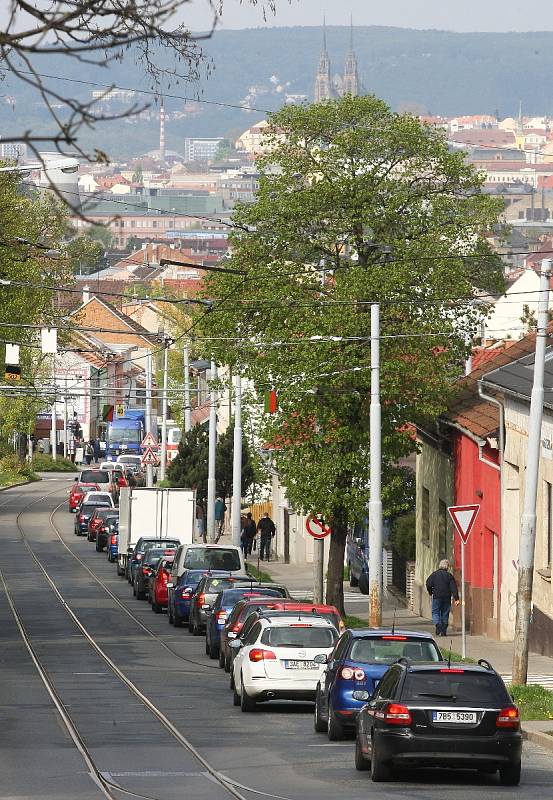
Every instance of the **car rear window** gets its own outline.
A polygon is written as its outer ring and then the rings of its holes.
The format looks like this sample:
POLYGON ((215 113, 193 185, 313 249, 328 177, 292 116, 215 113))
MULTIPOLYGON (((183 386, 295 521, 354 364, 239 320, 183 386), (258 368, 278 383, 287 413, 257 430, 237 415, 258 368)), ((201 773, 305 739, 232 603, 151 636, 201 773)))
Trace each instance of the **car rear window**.
POLYGON ((320 627, 311 626, 301 623, 297 623, 297 625, 272 627, 265 630, 261 638, 261 643, 278 647, 283 647, 328 648, 332 646, 337 637, 336 633, 333 629, 320 627))
POLYGON ((165 548, 153 548, 147 552, 143 563, 152 564, 156 562, 165 555, 165 548))
POLYGON ((154 539, 150 540, 144 540, 140 545, 137 552, 149 550, 153 547, 162 548, 172 548, 176 549, 179 545, 179 542, 174 540, 154 539))
POLYGON ((440 655, 435 645, 432 641, 413 639, 391 639, 372 637, 365 638, 353 638, 348 656, 350 660, 362 663, 392 663, 401 657, 406 657, 414 661, 432 661, 437 662, 441 660, 440 655))
POLYGON ((109 473, 101 470, 88 470, 82 472, 80 478, 80 483, 110 483, 110 478, 109 473))
POLYGON ((240 600, 244 599, 247 600, 265 597, 280 597, 281 595, 275 590, 264 589, 257 591, 254 588, 253 592, 250 588, 238 588, 236 589, 230 589, 224 592, 224 603, 234 605, 240 600))
POLYGON ((211 548, 196 547, 187 549, 184 562, 184 568, 199 569, 213 569, 229 571, 239 571, 241 568, 240 556, 237 550, 225 548, 211 548))
POLYGON ((224 577, 215 577, 213 578, 208 578, 205 583, 204 590, 207 593, 215 593, 230 588, 234 585, 234 581, 232 579, 224 577))
POLYGON ((416 671, 407 673, 402 693, 402 699, 422 701, 428 703, 444 701, 449 705, 471 706, 480 705, 486 707, 506 704, 511 702, 506 689, 501 680, 496 675, 469 671, 454 672, 430 671, 416 671))

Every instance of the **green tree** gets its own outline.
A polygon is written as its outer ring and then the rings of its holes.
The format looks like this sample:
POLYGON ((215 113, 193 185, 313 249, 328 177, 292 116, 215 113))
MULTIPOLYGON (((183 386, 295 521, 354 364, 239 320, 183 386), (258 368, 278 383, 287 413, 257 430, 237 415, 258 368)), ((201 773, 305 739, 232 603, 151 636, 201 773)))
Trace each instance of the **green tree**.
POLYGON ((88 238, 96 242, 99 242, 103 247, 104 251, 109 250, 113 245, 113 236, 109 228, 102 225, 93 224, 87 228, 83 235, 88 238))
POLYGON ((135 169, 132 176, 132 182, 138 184, 143 184, 143 172, 141 164, 138 164, 135 169))
POLYGON ((85 235, 76 237, 66 244, 65 250, 70 262, 74 275, 90 274, 98 271, 101 265, 104 253, 104 248, 100 242, 85 235))
POLYGON ((274 443, 276 466, 294 508, 323 513, 332 524, 326 600, 343 610, 343 556, 348 526, 365 517, 369 491, 370 303, 381 302, 381 375, 384 494, 392 465, 414 448, 406 423, 433 417, 443 410, 482 313, 472 302, 475 287, 499 291, 503 273, 483 234, 495 225, 502 203, 481 193, 483 178, 457 153, 449 152, 443 135, 408 115, 395 114, 375 96, 348 97, 304 107, 286 107, 272 116, 271 151, 258 161, 261 183, 255 204, 238 206, 227 268, 239 271, 239 275, 215 273, 207 279, 209 296, 228 298, 198 324, 213 341, 206 343, 207 355, 250 378, 259 392, 272 387, 279 393, 279 411, 264 418, 259 434, 262 440, 274 443))
MULTIPOLYGON (((177 456, 173 460, 168 471, 168 477, 173 486, 196 489, 198 502, 205 508, 207 500, 209 434, 207 426, 196 425, 182 437, 177 456)), ((232 420, 225 433, 218 438, 216 457, 216 480, 217 492, 225 499, 232 496, 233 442, 234 429, 232 420)), ((243 437, 242 446, 242 496, 244 496, 254 480, 254 474, 247 441, 243 437)))
POLYGON ((228 159, 234 152, 234 148, 231 143, 228 139, 223 139, 218 145, 217 150, 215 154, 215 160, 219 160, 222 161, 228 159))

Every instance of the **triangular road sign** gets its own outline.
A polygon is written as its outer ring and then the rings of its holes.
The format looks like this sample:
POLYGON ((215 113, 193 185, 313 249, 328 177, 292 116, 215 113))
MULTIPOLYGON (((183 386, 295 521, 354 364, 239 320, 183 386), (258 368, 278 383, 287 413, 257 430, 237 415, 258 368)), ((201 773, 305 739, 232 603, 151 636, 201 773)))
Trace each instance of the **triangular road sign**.
POLYGON ((154 466, 158 464, 158 458, 157 454, 153 451, 151 447, 148 447, 144 452, 141 459, 141 463, 144 465, 152 465, 154 466))
POLYGON ((157 447, 158 444, 151 432, 148 432, 144 438, 141 443, 141 447, 145 449, 150 448, 157 447))
POLYGON ((479 504, 465 505, 448 507, 448 511, 455 527, 463 543, 466 544, 470 535, 473 525, 480 508, 479 504))

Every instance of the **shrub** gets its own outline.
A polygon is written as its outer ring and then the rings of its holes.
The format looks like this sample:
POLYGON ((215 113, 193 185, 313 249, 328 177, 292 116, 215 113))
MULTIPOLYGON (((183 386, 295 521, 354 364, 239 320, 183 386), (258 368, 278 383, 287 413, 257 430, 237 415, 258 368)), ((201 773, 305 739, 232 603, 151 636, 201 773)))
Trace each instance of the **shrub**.
POLYGON ((416 518, 415 513, 410 513, 399 517, 394 521, 390 538, 392 544, 395 550, 407 560, 411 561, 415 559, 416 553, 416 518))
POLYGON ((33 456, 32 467, 35 472, 74 472, 79 470, 72 461, 61 456, 54 460, 51 456, 38 453, 33 456))

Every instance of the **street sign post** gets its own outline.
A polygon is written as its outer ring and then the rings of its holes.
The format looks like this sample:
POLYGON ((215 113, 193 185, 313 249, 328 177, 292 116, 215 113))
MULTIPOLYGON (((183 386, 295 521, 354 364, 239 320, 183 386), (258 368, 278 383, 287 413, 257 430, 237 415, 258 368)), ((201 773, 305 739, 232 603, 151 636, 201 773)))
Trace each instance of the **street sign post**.
POLYGON ((322 603, 324 591, 324 540, 331 532, 331 528, 325 523, 321 514, 311 514, 306 519, 305 525, 307 533, 314 539, 313 584, 313 603, 322 603))
POLYGON ((467 543, 477 515, 480 509, 480 504, 471 504, 467 505, 455 506, 448 507, 448 511, 452 520, 455 529, 459 535, 461 542, 461 616, 462 638, 462 657, 466 657, 465 604, 465 546, 467 543))
POLYGON ((141 464, 148 466, 157 466, 159 462, 158 456, 151 447, 147 447, 143 454, 141 458, 141 464))
POLYGON ((141 447, 145 450, 155 448, 157 448, 158 444, 157 440, 154 437, 151 432, 148 432, 144 438, 141 443, 141 447))

